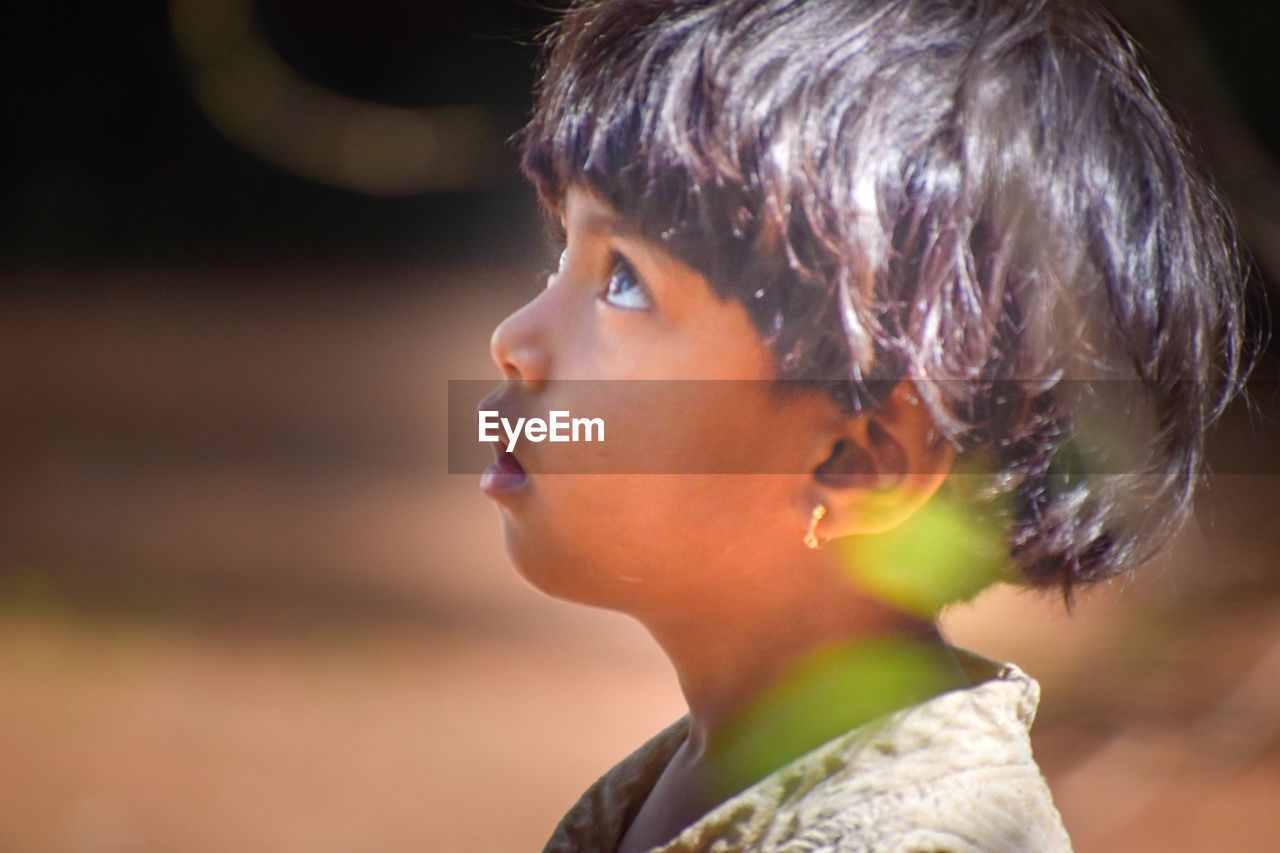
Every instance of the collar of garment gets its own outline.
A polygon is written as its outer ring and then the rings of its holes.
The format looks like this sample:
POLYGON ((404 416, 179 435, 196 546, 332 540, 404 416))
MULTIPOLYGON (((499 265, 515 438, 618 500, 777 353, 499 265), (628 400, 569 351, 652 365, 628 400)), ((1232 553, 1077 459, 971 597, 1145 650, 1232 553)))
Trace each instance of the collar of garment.
MULTIPOLYGON (((886 833, 895 834, 892 850, 909 835, 939 850, 1070 850, 1068 839, 1031 753, 1028 732, 1039 702, 1039 684, 1012 664, 999 664, 963 650, 953 650, 974 685, 940 695, 857 728, 800 757, 717 806, 655 853, 687 853, 712 850, 889 850, 886 833), (1014 821, 1005 812, 1011 808, 1020 812, 1014 821), (847 838, 849 843, 831 844, 833 838, 847 838)), ((612 853, 657 780, 689 732, 687 716, 666 728, 596 782, 562 820, 543 853, 612 853)))

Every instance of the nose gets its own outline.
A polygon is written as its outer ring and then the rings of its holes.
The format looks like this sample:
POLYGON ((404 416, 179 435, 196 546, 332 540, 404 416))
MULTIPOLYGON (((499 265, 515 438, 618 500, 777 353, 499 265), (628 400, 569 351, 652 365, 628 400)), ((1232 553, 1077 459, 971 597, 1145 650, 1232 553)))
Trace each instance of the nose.
POLYGON ((537 392, 546 381, 548 377, 550 355, 539 317, 538 304, 543 299, 542 294, 510 315, 497 326, 492 335, 490 343, 491 356, 505 380, 522 380, 531 392, 537 392))

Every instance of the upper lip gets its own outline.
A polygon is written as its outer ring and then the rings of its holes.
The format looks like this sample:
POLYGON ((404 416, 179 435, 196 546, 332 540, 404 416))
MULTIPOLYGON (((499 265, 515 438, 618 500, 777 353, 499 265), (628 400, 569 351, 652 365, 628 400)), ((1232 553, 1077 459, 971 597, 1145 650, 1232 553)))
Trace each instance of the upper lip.
MULTIPOLYGON (((477 405, 477 411, 497 411, 499 419, 512 423, 518 422, 520 416, 510 417, 513 408, 510 404, 508 393, 504 393, 505 389, 500 388, 487 396, 477 405)), ((514 452, 507 451, 508 440, 505 431, 499 426, 499 438, 489 442, 495 453, 495 458, 500 458, 504 453, 516 457, 514 452)), ((523 460, 516 459, 524 467, 523 460)))

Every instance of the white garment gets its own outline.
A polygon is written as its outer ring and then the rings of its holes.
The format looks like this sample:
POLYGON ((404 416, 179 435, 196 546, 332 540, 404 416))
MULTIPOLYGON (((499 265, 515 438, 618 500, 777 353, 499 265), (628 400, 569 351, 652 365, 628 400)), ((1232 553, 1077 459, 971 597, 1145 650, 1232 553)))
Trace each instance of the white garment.
MULTIPOLYGON (((734 850, 774 853, 1070 853, 1071 845, 1044 779, 1031 754, 1029 731, 1039 700, 1039 684, 1012 664, 999 665, 957 649, 962 664, 981 684, 948 692, 855 729, 800 757, 712 810, 655 853, 729 853, 734 850)), ((595 783, 561 821, 543 853, 613 853, 637 811, 688 732, 688 718, 683 718, 650 740, 595 783)))

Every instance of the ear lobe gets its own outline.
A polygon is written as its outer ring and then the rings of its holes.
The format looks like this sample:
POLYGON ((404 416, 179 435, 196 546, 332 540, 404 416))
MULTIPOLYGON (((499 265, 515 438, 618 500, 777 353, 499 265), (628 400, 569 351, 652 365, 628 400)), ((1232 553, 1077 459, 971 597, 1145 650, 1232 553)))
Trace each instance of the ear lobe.
POLYGON ((870 413, 843 421, 827 458, 814 470, 814 482, 828 511, 818 532, 824 538, 883 532, 898 526, 928 501, 946 479, 954 463, 955 451, 949 442, 939 438, 932 418, 907 381, 900 382, 886 401, 870 413))

